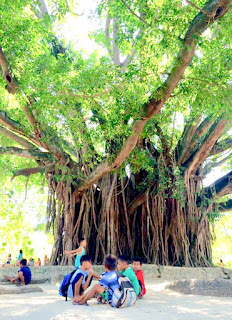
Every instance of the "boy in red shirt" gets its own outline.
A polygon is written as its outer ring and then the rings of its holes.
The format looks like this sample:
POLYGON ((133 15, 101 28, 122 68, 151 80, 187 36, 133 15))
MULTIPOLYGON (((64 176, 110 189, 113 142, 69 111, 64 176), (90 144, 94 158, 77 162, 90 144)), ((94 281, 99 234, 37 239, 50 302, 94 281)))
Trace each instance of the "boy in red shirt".
POLYGON ((139 257, 137 257, 132 260, 132 265, 133 271, 134 271, 139 282, 140 288, 139 298, 143 298, 142 297, 146 292, 145 284, 144 281, 144 277, 143 272, 141 268, 142 268, 142 259, 139 257))

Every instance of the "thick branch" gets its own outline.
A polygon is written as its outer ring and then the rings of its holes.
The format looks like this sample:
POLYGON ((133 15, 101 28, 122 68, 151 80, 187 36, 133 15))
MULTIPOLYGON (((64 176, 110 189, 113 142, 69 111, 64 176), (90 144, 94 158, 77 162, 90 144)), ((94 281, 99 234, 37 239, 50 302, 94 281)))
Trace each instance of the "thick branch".
POLYGON ((197 127, 193 136, 191 139, 191 141, 189 135, 187 138, 186 144, 181 156, 178 162, 180 164, 182 164, 187 161, 196 150, 197 146, 201 144, 201 139, 214 123, 215 119, 212 119, 212 117, 208 117, 197 127))
POLYGON ((178 165, 182 164, 185 161, 187 153, 188 153, 188 147, 195 133, 197 128, 200 123, 202 117, 203 116, 199 115, 193 120, 195 121, 189 120, 186 124, 184 130, 176 148, 175 152, 176 154, 176 158, 178 165))
POLYGON ((8 137, 13 140, 27 149, 35 149, 35 146, 31 143, 25 139, 10 131, 0 126, 0 133, 4 134, 3 135, 8 137))
POLYGON ((214 19, 210 18, 201 12, 195 17, 190 26, 183 41, 183 46, 180 51, 179 56, 168 78, 162 87, 158 91, 156 97, 151 98, 149 102, 144 106, 145 116, 141 116, 140 120, 136 120, 131 130, 131 134, 126 140, 120 151, 112 162, 107 159, 94 170, 87 180, 81 182, 75 193, 82 192, 105 175, 106 174, 120 167, 123 162, 129 155, 136 145, 140 133, 149 119, 153 116, 158 113, 177 85, 186 69, 191 61, 196 49, 197 39, 207 28, 211 22, 220 18, 229 10, 229 0, 211 0, 205 5, 204 9, 208 12, 215 12, 214 19))
POLYGON ((210 173, 210 171, 214 168, 221 166, 223 164, 232 157, 232 155, 230 154, 224 158, 220 161, 216 162, 218 161, 213 161, 206 164, 202 170, 202 175, 205 176, 210 173))
POLYGON ((0 47, 0 65, 2 69, 3 76, 6 82, 7 83, 6 88, 9 93, 13 93, 13 95, 16 91, 16 89, 17 85, 15 80, 11 72, 10 71, 8 64, 3 51, 2 47, 0 47))
MULTIPOLYGON (((44 148, 52 153, 56 159, 62 162, 62 164, 69 162, 71 160, 69 156, 64 152, 59 149, 55 144, 50 142, 49 145, 46 141, 46 137, 45 134, 41 129, 39 124, 36 120, 29 106, 29 104, 27 104, 24 109, 25 112, 28 120, 31 125, 33 129, 37 140, 37 145, 38 143, 44 148)), ((29 98, 29 103, 31 104, 33 103, 29 98)))
POLYGON ((109 14, 108 13, 106 21, 105 30, 106 45, 109 55, 112 56, 112 50, 110 48, 110 33, 109 28, 110 30, 110 25, 111 19, 109 14))
POLYGON ((21 124, 15 121, 8 117, 7 113, 4 111, 0 110, 0 123, 5 126, 11 130, 16 132, 24 136, 26 136, 25 129, 21 124))
POLYGON ((15 172, 13 177, 11 178, 13 179, 17 176, 23 175, 24 176, 28 177, 32 174, 35 174, 40 173, 44 170, 43 169, 39 167, 34 167, 36 168, 28 168, 19 170, 16 172, 15 172))
POLYGON ((15 172, 13 177, 12 178, 13 180, 16 176, 20 176, 21 175, 29 177, 31 174, 35 174, 45 172, 43 171, 50 172, 51 172, 55 170, 55 168, 54 164, 51 164, 51 165, 39 167, 27 168, 19 170, 15 172))
POLYGON ((232 192, 232 172, 231 170, 228 174, 217 180, 212 184, 204 189, 203 191, 207 198, 212 199, 215 197, 220 198, 228 194, 231 194, 232 192))
POLYGON ((118 45, 118 30, 119 32, 118 24, 118 20, 117 18, 113 18, 113 60, 115 65, 118 66, 120 65, 120 57, 118 45))
POLYGON ((231 138, 227 138, 223 140, 216 143, 212 149, 210 153, 210 156, 218 154, 223 152, 232 147, 232 140, 231 138))
POLYGON ((38 141, 36 139, 33 135, 29 135, 25 132, 27 131, 25 127, 18 122, 15 121, 10 118, 5 111, 0 110, 0 123, 5 127, 6 127, 12 131, 13 131, 27 138, 33 142, 34 143, 38 145, 38 141))
POLYGON ((22 149, 15 147, 0 147, 0 154, 16 155, 17 156, 32 159, 39 160, 43 161, 52 160, 52 156, 50 154, 41 152, 36 150, 30 150, 22 149))
POLYGON ((47 7, 44 0, 38 0, 39 4, 40 4, 40 8, 41 16, 44 17, 47 15, 49 16, 49 14, 47 8, 47 7))
POLYGON ((204 162, 205 160, 209 155, 213 147, 218 139, 224 131, 229 122, 229 121, 222 118, 216 123, 212 126, 208 134, 199 148, 195 152, 183 165, 187 168, 186 173, 188 177, 189 177, 195 173, 200 164, 204 162))
POLYGON ((141 194, 132 202, 128 208, 128 212, 129 214, 133 213, 136 209, 138 207, 144 203, 146 199, 146 190, 141 194))
POLYGON ((231 199, 226 202, 218 203, 217 206, 218 211, 221 212, 231 211, 232 209, 232 199, 231 199))

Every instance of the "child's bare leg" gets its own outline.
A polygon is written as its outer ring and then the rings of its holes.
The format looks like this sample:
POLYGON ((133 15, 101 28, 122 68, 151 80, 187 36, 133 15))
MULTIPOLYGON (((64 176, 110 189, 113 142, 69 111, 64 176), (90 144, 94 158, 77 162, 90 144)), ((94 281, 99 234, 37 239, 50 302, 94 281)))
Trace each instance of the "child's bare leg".
POLYGON ((94 298, 97 293, 100 294, 104 292, 105 290, 100 284, 96 284, 90 291, 85 294, 81 298, 78 302, 82 303, 80 304, 85 304, 89 299, 94 298))
POLYGON ((25 285, 25 279, 23 273, 24 272, 19 272, 18 274, 19 276, 20 281, 21 279, 21 285, 25 285))
POLYGON ((4 275, 4 276, 8 281, 13 282, 13 280, 14 278, 7 275, 4 275))

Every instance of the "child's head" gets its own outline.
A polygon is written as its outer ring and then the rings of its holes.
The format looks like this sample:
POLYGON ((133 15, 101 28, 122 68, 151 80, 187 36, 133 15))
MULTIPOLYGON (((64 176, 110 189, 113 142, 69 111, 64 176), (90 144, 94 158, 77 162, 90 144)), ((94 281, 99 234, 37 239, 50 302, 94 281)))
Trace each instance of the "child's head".
POLYGON ((21 268, 27 266, 27 260, 26 259, 22 259, 19 263, 19 265, 21 268))
POLYGON ((109 271, 112 271, 116 270, 117 264, 117 258, 115 256, 111 255, 107 255, 105 258, 104 265, 105 265, 105 269, 109 271))
POLYGON ((92 268, 92 264, 91 259, 89 255, 83 255, 80 260, 81 266, 82 267, 86 270, 90 270, 88 269, 92 268))
POLYGON ((141 269, 142 265, 142 259, 139 257, 135 257, 134 259, 133 257, 132 263, 132 267, 134 271, 139 271, 141 269))
POLYGON ((23 252, 21 248, 19 252, 20 252, 21 255, 23 252))
POLYGON ((11 257, 11 254, 9 254, 8 257, 11 257))
POLYGON ((85 248, 87 246, 86 239, 85 238, 81 238, 79 242, 81 244, 79 245, 85 248))
POLYGON ((130 262, 129 258, 125 255, 122 255, 118 257, 118 266, 121 271, 127 269, 130 262))

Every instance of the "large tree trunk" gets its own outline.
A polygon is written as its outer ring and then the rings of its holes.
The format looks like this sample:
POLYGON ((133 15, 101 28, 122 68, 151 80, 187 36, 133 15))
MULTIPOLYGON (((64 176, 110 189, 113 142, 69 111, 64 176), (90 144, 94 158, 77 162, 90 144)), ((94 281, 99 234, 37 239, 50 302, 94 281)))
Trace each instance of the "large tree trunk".
MULTIPOLYGON (((209 266, 211 262, 211 238, 207 212, 207 208, 199 208, 197 204, 199 200, 196 196, 198 182, 191 180, 185 187, 186 193, 181 196, 178 192, 176 177, 172 176, 172 183, 166 188, 160 188, 162 184, 158 180, 151 186, 139 193, 130 179, 121 180, 118 174, 111 174, 104 177, 97 186, 90 189, 74 200, 75 190, 58 184, 49 184, 57 189, 53 192, 57 199, 55 224, 56 228, 56 239, 51 259, 51 263, 71 264, 72 260, 63 255, 61 260, 62 251, 77 248, 79 237, 86 237, 88 245, 88 252, 95 263, 102 263, 105 255, 109 253, 117 255, 124 253, 130 256, 142 256, 146 262, 165 265, 190 266, 209 266)), ((139 183, 138 177, 136 181, 138 187, 139 183)))

